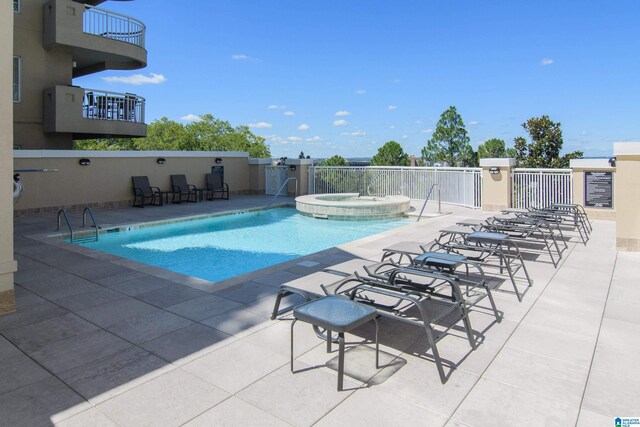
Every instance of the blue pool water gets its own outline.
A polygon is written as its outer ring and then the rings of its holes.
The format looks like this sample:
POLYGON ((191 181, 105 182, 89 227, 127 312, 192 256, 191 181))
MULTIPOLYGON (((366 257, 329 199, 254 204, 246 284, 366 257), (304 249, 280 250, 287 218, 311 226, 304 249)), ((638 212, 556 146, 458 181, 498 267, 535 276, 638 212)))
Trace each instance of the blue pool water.
POLYGON ((151 227, 102 235, 97 242, 83 243, 82 246, 180 273, 212 281, 219 281, 241 274, 253 271, 408 224, 407 219, 395 219, 375 221, 344 221, 320 220, 301 215, 293 208, 278 208, 151 227))

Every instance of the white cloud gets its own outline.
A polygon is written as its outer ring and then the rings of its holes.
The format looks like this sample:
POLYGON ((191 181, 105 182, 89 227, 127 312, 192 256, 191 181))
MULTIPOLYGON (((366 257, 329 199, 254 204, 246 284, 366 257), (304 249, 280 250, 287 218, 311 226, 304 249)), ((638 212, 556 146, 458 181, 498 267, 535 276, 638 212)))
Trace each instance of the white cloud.
POLYGON ((259 59, 255 58, 254 58, 244 54, 235 54, 231 55, 231 57, 233 60, 240 61, 256 61, 259 59))
POLYGON ((322 141, 322 138, 318 136, 313 136, 315 137, 308 138, 304 141, 311 142, 317 142, 322 141))
POLYGON ((272 128, 274 126, 270 123, 264 122, 259 122, 255 123, 249 123, 248 126, 249 128, 264 129, 268 128, 272 128))
POLYGON ((429 133, 433 132, 433 129, 425 129, 420 131, 422 133, 429 133))
POLYGON ((303 138, 295 136, 291 136, 286 139, 289 141, 294 142, 298 142, 303 141, 303 138))
POLYGON ((404 139, 408 139, 408 135, 405 134, 404 136, 403 134, 401 138, 404 139))
POLYGON ((304 131, 310 129, 310 126, 307 124, 303 124, 299 125, 297 129, 300 130, 304 131))
POLYGON ((349 123, 345 120, 341 119, 339 120, 335 120, 333 123, 334 126, 344 126, 348 124, 349 123))
POLYGON ((288 116, 293 116, 296 114, 292 111, 287 111, 283 113, 285 114, 283 115, 288 116))
POLYGON ((358 137, 362 137, 366 136, 366 132, 364 131, 356 131, 352 132, 348 132, 342 133, 342 135, 349 136, 358 137))
POLYGON ((390 125, 389 127, 390 129, 394 129, 397 127, 394 125, 390 125))
POLYGON ((475 126, 479 124, 480 123, 476 121, 472 121, 468 123, 471 126, 475 126))
POLYGON ((423 121, 418 119, 415 123, 418 124, 422 124, 423 122, 423 121))
POLYGON ((396 84, 401 82, 401 79, 395 79, 394 78, 393 83, 397 83, 396 84))
POLYGON ((342 110, 341 111, 337 111, 335 114, 335 116, 348 116, 352 114, 348 111, 342 110))
POLYGON ((273 110, 274 109, 283 109, 287 108, 283 105, 272 104, 268 106, 267 109, 273 110))
POLYGON ((387 108, 387 110, 392 111, 392 110, 396 110, 398 107, 395 105, 389 105, 387 108))
POLYGON ((200 121, 202 120, 201 117, 193 114, 188 114, 179 118, 183 121, 194 122, 200 121))
POLYGON ((101 77, 103 81, 110 83, 121 83, 134 85, 153 84, 158 84, 163 83, 167 81, 166 77, 162 74, 158 74, 150 73, 150 76, 146 76, 142 74, 136 74, 129 76, 115 76, 101 77))
POLYGON ((543 58, 539 64, 545 66, 550 65, 554 63, 554 60, 550 58, 543 58))
POLYGON ((359 95, 363 95, 367 93, 366 90, 362 89, 357 89, 359 90, 355 90, 354 93, 359 95))

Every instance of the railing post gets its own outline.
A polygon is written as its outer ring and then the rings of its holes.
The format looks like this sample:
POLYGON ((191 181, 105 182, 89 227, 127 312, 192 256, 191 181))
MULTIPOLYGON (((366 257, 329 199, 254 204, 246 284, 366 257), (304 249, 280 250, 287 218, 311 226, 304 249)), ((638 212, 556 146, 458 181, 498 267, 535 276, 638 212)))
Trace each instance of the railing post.
POLYGON ((511 207, 512 199, 512 178, 511 176, 512 170, 515 165, 515 159, 509 158, 487 158, 479 160, 482 168, 482 210, 487 211, 499 211, 511 207))

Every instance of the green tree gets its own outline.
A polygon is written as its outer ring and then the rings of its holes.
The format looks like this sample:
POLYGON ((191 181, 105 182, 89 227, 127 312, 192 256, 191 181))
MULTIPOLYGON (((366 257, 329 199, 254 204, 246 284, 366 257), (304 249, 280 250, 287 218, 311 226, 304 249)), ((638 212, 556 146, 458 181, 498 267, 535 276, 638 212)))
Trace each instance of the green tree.
POLYGON ((74 149, 79 150, 124 150, 137 150, 136 146, 139 142, 138 139, 128 138, 106 138, 102 139, 94 139, 78 140, 74 141, 74 149))
POLYGON ((569 165, 569 159, 583 158, 583 152, 577 151, 560 156, 563 140, 561 126, 561 122, 553 122, 548 116, 544 115, 541 117, 535 117, 531 118, 521 125, 527 131, 531 139, 530 143, 523 137, 517 137, 514 139, 517 164, 518 167, 532 168, 567 168, 569 165))
POLYGON ((320 166, 348 166, 349 164, 347 160, 342 157, 338 155, 335 155, 322 161, 317 164, 320 166))
POLYGON ((139 140, 136 146, 136 150, 185 150, 182 147, 183 142, 186 138, 186 134, 184 126, 177 122, 171 120, 165 117, 163 117, 148 124, 147 129, 147 136, 139 140))
POLYGON ((147 137, 135 139, 128 138, 114 139, 113 138, 75 141, 74 148, 89 150, 159 150, 182 151, 247 151, 250 157, 265 158, 271 157, 270 150, 265 143, 265 139, 252 133, 247 126, 238 126, 234 128, 229 122, 214 118, 211 114, 201 115, 199 121, 184 125, 164 117, 150 123, 147 127, 147 137))
POLYGON ((404 151, 400 144, 395 141, 389 141, 379 148, 377 153, 373 157, 371 161, 371 166, 408 166, 410 165, 408 154, 404 152, 404 151))
POLYGON ((437 162, 443 162, 450 166, 474 166, 478 163, 475 160, 474 151, 471 146, 469 138, 461 116, 458 114, 455 106, 451 106, 442 113, 432 137, 427 143, 426 147, 422 148, 422 157, 426 164, 433 164, 437 162))
POLYGON ((478 158, 501 158, 506 157, 506 150, 505 141, 497 138, 493 138, 486 141, 478 147, 478 158))

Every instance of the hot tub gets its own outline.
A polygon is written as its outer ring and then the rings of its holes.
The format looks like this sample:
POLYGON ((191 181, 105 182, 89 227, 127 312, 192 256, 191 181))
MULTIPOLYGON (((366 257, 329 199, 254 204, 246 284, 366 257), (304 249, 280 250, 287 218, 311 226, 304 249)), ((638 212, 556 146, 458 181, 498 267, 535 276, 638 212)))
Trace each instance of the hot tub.
POLYGON ((348 220, 367 220, 391 218, 405 216, 406 212, 410 209, 410 198, 403 196, 360 196, 359 193, 339 193, 335 194, 325 194, 301 196, 296 198, 296 208, 300 213, 317 218, 325 219, 348 220))

